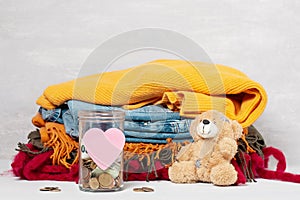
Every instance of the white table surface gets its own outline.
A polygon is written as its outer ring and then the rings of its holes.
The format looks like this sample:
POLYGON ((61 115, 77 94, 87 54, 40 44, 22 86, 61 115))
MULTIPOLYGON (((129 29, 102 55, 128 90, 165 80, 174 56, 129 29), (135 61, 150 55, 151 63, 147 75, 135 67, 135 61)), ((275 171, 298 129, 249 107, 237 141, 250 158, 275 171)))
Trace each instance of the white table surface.
POLYGON ((105 199, 131 199, 129 200, 138 199, 145 200, 149 199, 153 200, 166 199, 201 199, 205 198, 214 199, 228 199, 232 200, 236 199, 240 200, 277 199, 283 200, 285 198, 294 199, 298 199, 300 194, 300 184, 262 179, 257 179, 256 183, 253 182, 238 186, 222 187, 214 186, 210 184, 199 183, 195 184, 175 184, 168 181, 152 181, 148 182, 142 181, 135 181, 125 182, 123 190, 116 192, 104 192, 98 193, 84 192, 79 190, 78 185, 74 182, 52 181, 35 181, 21 180, 10 173, 8 173, 11 168, 10 166, 11 160, 0 160, 0 184, 1 182, 0 192, 1 196, 11 199, 49 200, 58 199, 64 200, 69 199, 75 200, 78 199, 98 199, 96 200, 105 199), (156 191, 149 193, 132 192, 134 187, 141 187, 143 186, 151 187, 156 191), (61 192, 41 192, 39 189, 47 186, 56 186, 60 188, 61 192))

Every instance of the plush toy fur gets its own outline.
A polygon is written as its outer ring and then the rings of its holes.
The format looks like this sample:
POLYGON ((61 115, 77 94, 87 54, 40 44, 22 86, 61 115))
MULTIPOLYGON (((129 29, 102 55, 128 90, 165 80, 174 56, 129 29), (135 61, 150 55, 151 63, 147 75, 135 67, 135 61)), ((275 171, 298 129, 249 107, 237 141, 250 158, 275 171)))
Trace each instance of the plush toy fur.
POLYGON ((212 183, 216 185, 225 186, 234 184, 237 179, 237 172, 231 162, 237 151, 237 139, 241 137, 242 133, 242 127, 237 121, 229 119, 220 112, 213 110, 209 110, 197 116, 191 123, 190 132, 194 140, 195 141, 181 148, 177 155, 176 160, 169 168, 169 177, 172 182, 179 183, 186 183, 205 182, 212 183))

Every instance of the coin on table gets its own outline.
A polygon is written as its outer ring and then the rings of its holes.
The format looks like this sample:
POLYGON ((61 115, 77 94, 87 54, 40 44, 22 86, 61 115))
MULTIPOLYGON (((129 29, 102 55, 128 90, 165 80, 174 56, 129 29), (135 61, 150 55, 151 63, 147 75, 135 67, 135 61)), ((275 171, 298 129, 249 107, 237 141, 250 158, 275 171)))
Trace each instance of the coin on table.
POLYGON ((52 192, 60 192, 62 190, 58 188, 56 189, 49 190, 52 192))
POLYGON ((44 188, 40 188, 40 191, 51 191, 48 189, 44 188))
POLYGON ((133 191, 136 192, 154 192, 154 189, 149 187, 142 187, 140 188, 133 188, 133 191))
POLYGON ((106 173, 103 173, 99 175, 98 179, 101 186, 101 187, 106 188, 112 188, 114 184, 114 180, 112 176, 110 174, 106 173))
POLYGON ((142 190, 145 192, 154 192, 154 189, 149 187, 142 187, 142 190))
POLYGON ((145 191, 141 188, 133 188, 133 191, 136 192, 143 192, 145 191))
POLYGON ((40 188, 40 191, 46 191, 55 192, 59 192, 62 190, 58 188, 60 187, 43 187, 45 188, 40 188))
POLYGON ((99 183, 97 179, 98 178, 93 177, 95 178, 91 178, 89 181, 89 186, 92 187, 90 188, 94 190, 99 188, 99 183))

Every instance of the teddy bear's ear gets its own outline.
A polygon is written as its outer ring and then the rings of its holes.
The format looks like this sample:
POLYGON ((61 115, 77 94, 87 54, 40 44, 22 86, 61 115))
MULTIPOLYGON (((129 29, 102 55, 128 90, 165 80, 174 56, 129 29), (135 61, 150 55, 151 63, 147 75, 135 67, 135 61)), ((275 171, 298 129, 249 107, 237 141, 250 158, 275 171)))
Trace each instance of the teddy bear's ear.
POLYGON ((242 135, 242 131, 243 131, 242 127, 236 120, 232 120, 231 127, 232 125, 232 129, 234 133, 234 137, 236 140, 240 138, 242 135))
POLYGON ((197 133, 197 127, 201 120, 201 118, 199 115, 195 117, 191 122, 190 129, 190 133, 194 140, 197 140, 198 136, 199 137, 197 133))

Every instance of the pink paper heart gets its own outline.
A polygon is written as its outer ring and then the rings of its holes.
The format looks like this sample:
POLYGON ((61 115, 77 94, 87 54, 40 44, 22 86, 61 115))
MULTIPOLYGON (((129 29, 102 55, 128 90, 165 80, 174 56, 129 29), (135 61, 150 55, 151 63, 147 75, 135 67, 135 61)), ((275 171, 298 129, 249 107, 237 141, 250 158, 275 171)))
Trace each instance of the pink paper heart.
POLYGON ((125 143, 125 137, 122 131, 116 128, 111 128, 107 130, 104 133, 101 129, 97 128, 90 128, 84 135, 82 139, 82 140, 85 145, 88 154, 97 165, 99 167, 104 170, 106 170, 118 157, 122 151, 124 147, 125 143))

